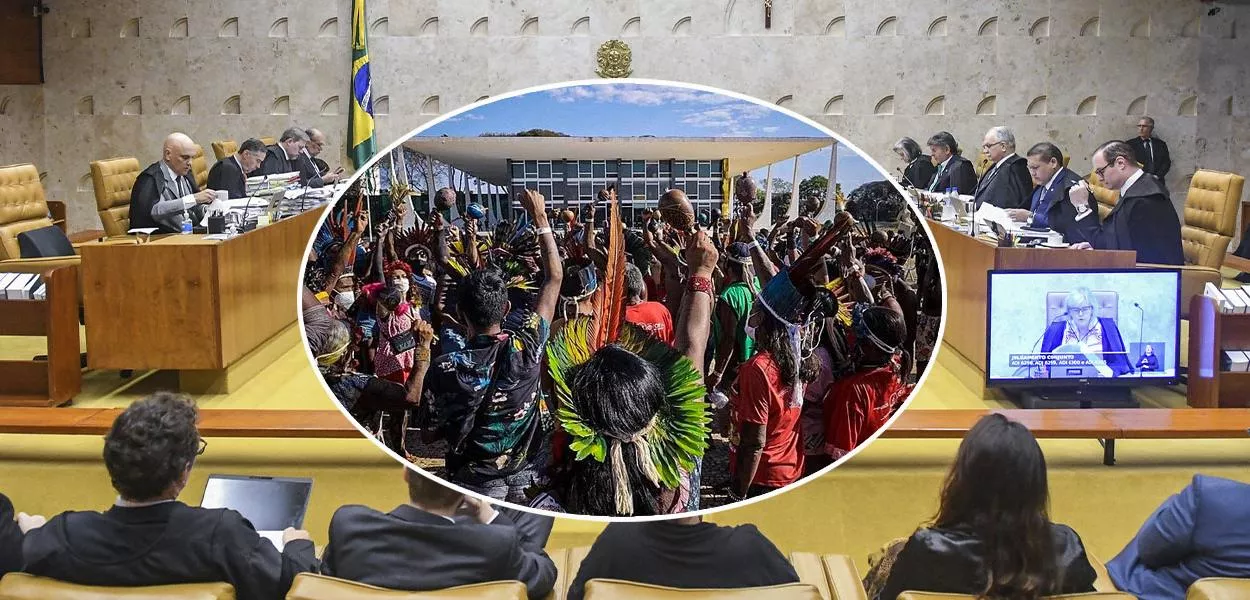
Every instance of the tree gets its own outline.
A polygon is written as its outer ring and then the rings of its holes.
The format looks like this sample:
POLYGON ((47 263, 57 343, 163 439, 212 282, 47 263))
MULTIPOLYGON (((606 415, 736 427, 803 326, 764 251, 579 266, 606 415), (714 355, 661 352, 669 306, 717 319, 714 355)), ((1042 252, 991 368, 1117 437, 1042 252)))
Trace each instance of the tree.
POLYGON ((825 200, 828 188, 828 181, 827 177, 820 175, 815 175, 800 182, 799 198, 815 198, 819 200, 825 200))
POLYGON ((546 129, 537 128, 511 133, 488 132, 480 134, 479 137, 569 137, 569 134, 546 129))

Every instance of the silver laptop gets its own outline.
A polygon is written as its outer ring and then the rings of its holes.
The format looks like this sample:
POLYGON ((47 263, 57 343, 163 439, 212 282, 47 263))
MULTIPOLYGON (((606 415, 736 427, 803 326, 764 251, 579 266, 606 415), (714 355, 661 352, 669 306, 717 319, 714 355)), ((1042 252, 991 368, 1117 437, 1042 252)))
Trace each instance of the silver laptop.
POLYGON ((202 508, 229 508, 241 513, 253 526, 261 536, 267 539, 279 550, 283 550, 282 531, 288 527, 300 529, 306 512, 313 480, 306 478, 295 478, 225 475, 214 474, 209 476, 201 504, 202 508))

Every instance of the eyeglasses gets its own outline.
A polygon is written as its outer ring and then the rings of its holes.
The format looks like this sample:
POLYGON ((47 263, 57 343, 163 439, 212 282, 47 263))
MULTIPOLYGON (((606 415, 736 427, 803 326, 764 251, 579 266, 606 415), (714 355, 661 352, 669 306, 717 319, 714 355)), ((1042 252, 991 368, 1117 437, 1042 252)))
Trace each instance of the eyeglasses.
POLYGON ((990 144, 983 144, 981 147, 982 149, 987 151, 991 148, 998 145, 1003 144, 1005 143, 1001 141, 990 144))
POLYGON ((1070 308, 1069 311, 1070 312, 1077 315, 1090 314, 1093 310, 1093 306, 1086 306, 1084 307, 1074 308, 1070 308))
POLYGON ((1107 169, 1115 165, 1116 160, 1111 162, 1101 168, 1095 168, 1095 173, 1099 179, 1103 179, 1104 173, 1107 169))
POLYGON ((201 437, 198 441, 198 449, 195 456, 200 456, 206 451, 207 445, 207 441, 201 437))

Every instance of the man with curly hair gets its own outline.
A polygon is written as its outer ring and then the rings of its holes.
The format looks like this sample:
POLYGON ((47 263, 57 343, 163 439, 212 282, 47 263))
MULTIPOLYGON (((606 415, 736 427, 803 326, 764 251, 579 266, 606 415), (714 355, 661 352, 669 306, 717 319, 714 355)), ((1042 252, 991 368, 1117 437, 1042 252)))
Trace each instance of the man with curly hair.
POLYGON ((198 410, 187 397, 161 391, 132 404, 118 416, 105 438, 103 458, 118 497, 114 505, 104 512, 65 512, 26 534, 23 549, 26 572, 78 584, 102 586, 140 586, 223 581, 232 585, 239 600, 281 598, 298 572, 318 570, 313 544, 308 532, 289 528, 283 532, 284 548, 280 553, 271 542, 261 537, 244 517, 234 510, 194 508, 176 500, 188 482, 196 459, 207 447, 197 430, 198 410))

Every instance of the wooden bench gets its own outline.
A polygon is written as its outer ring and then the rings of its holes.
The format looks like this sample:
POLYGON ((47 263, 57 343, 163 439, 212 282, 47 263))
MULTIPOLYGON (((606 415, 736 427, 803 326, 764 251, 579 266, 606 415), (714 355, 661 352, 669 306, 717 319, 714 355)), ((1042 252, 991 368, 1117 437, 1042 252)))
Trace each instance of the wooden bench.
MULTIPOLYGON (((202 437, 318 438, 360 438, 361 434, 340 411, 331 410, 201 409, 198 428, 202 437)), ((91 409, 75 408, 0 408, 0 433, 23 434, 104 435, 123 409, 119 408, 91 409)))
POLYGON ((997 410, 985 409, 906 409, 881 436, 885 438, 937 439, 961 438, 982 417, 991 413, 1000 413, 1028 427, 1035 437, 1045 439, 1098 439, 1104 450, 1104 465, 1115 464, 1115 440, 1120 439, 1250 439, 1250 409, 1060 409, 1038 410, 1014 409, 997 410))

